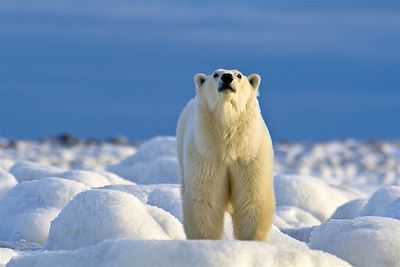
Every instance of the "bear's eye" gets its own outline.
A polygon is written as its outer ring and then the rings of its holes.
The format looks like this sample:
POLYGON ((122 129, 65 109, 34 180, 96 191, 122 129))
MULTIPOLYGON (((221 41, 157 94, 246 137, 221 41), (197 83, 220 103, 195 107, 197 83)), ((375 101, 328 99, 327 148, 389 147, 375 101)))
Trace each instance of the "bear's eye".
POLYGON ((220 75, 218 73, 214 73, 213 77, 216 78, 220 75))
POLYGON ((239 74, 236 76, 240 79, 243 77, 241 76, 243 75, 239 74))

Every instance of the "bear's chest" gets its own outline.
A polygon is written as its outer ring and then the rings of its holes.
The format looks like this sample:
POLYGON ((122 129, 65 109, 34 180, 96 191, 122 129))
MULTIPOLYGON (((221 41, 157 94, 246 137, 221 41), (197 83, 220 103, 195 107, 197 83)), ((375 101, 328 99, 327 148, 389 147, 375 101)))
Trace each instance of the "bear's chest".
POLYGON ((239 160, 246 161, 250 161, 255 158, 259 149, 262 139, 262 132, 260 118, 251 112, 241 114, 241 116, 231 114, 227 112, 221 111, 223 113, 218 115, 210 112, 199 112, 196 121, 194 129, 194 137, 197 148, 205 158, 227 164, 233 163, 239 160))
POLYGON ((218 129, 218 131, 210 132, 198 137, 201 139, 198 146, 207 160, 217 161, 223 164, 231 165, 238 161, 250 161, 256 157, 259 145, 259 138, 257 133, 255 134, 245 130, 232 128, 230 129, 218 129))
POLYGON ((252 140, 250 135, 246 135, 239 132, 221 140, 220 141, 220 149, 218 155, 220 159, 224 162, 228 163, 233 163, 239 160, 244 161, 248 161, 255 157, 257 149, 256 147, 255 140, 252 140))

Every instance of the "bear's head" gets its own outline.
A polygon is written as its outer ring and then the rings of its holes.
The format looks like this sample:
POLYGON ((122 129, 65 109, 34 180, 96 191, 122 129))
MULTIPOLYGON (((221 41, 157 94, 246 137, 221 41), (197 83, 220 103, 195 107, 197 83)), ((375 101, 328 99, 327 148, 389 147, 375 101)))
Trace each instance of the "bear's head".
POLYGON ((251 100, 256 99, 258 95, 258 90, 261 80, 260 76, 256 74, 249 75, 247 77, 237 70, 231 70, 219 69, 209 76, 199 73, 194 76, 194 80, 197 95, 201 102, 204 103, 211 112, 219 108, 232 110, 233 111, 240 112, 246 109, 247 103, 251 100))

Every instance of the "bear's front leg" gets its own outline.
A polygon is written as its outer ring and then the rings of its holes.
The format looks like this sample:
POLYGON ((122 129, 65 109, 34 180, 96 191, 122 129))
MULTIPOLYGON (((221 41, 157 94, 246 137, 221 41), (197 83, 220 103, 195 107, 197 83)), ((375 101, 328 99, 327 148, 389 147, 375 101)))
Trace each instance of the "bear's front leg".
POLYGON ((273 223, 275 208, 275 200, 273 186, 273 175, 270 166, 264 165, 259 163, 239 164, 232 169, 232 175, 231 179, 233 212, 232 217, 235 238, 241 240, 253 240, 262 241, 267 239, 270 230, 273 223))
POLYGON ((183 203, 184 227, 187 239, 223 239, 224 213, 228 198, 228 190, 226 172, 217 168, 205 165, 201 167, 196 167, 197 172, 191 172, 191 177, 185 181, 185 187, 183 193, 183 203))

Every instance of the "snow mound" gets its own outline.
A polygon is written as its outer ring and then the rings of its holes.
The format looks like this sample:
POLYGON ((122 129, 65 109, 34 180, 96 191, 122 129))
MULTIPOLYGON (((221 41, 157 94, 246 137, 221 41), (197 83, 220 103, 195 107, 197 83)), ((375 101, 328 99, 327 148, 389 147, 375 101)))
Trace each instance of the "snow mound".
POLYGON ((105 173, 105 175, 102 175, 98 173, 93 171, 83 170, 71 170, 73 171, 62 172, 64 173, 57 174, 57 177, 75 181, 80 182, 88 186, 93 188, 107 186, 105 185, 118 184, 130 184, 130 182, 126 180, 121 178, 116 175, 108 173, 105 173))
POLYGON ((60 168, 49 166, 44 166, 40 164, 32 162, 26 161, 21 161, 23 162, 18 162, 10 169, 10 173, 14 175, 15 177, 19 182, 28 181, 39 179, 44 177, 48 177, 57 176, 57 174, 64 172, 65 170, 60 168))
POLYGON ((6 248, 1 248, 0 246, 0 267, 4 267, 11 259, 14 256, 18 254, 14 251, 14 250, 6 248))
POLYGON ((319 249, 333 254, 347 261, 355 266, 372 267, 379 266, 386 267, 396 267, 400 266, 400 221, 395 219, 380 217, 359 217, 353 220, 332 220, 315 228, 311 234, 309 246, 313 249, 319 249))
POLYGON ((57 174, 57 177, 65 179, 72 180, 82 183, 92 188, 105 186, 110 184, 107 178, 97 173, 92 171, 80 170, 71 170, 73 171, 62 172, 64 173, 57 174))
POLYGON ((348 192, 344 193, 335 188, 330 186, 323 181, 311 176, 304 175, 300 176, 296 175, 280 175, 275 177, 274 181, 274 185, 277 203, 278 206, 295 206, 312 214, 319 220, 324 221, 328 219, 335 211, 338 207, 357 197, 355 195, 351 196, 348 192))
POLYGON ((310 239, 311 234, 314 228, 318 226, 312 226, 314 227, 297 228, 299 229, 291 228, 287 228, 282 230, 282 232, 299 241, 306 243, 308 243, 310 239))
POLYGON ((66 171, 66 170, 51 166, 45 166, 37 163, 31 162, 17 162, 12 168, 10 172, 14 174, 18 181, 27 181, 39 179, 47 177, 56 177, 75 181, 80 182, 84 184, 93 188, 100 187, 113 184, 134 184, 129 181, 124 179, 113 173, 102 171, 97 172, 93 171, 85 170, 76 170, 66 171))
POLYGON ((179 221, 168 213, 158 208, 145 205, 132 195, 127 193, 114 190, 100 189, 96 189, 83 192, 75 197, 61 212, 57 218, 52 222, 48 239, 44 247, 49 250, 71 250, 83 247, 97 244, 107 239, 127 238, 136 239, 156 239, 160 240, 173 239, 184 239, 185 237, 182 226, 179 221))
POLYGON ((381 186, 400 185, 400 167, 400 159, 399 154, 400 148, 399 141, 389 142, 384 141, 362 142, 350 139, 342 141, 316 142, 299 143, 283 142, 277 143, 274 147, 276 163, 274 167, 277 173, 294 173, 302 175, 312 175, 326 181, 330 184, 339 185, 344 185, 359 189, 369 194, 381 186))
POLYGON ((300 267, 323 266, 330 267, 351 266, 335 256, 319 251, 313 251, 303 244, 283 234, 276 230, 271 236, 271 242, 222 241, 166 240, 161 241, 149 240, 136 240, 126 239, 108 240, 96 245, 72 251, 46 251, 16 258, 10 262, 9 267, 28 266, 56 266, 60 267, 69 266, 83 266, 88 267, 117 266, 121 267, 128 266, 214 266, 222 267, 227 266, 231 267, 262 266, 287 266, 300 267))
MULTIPOLYGON (((290 228, 290 226, 281 218, 276 214, 275 213, 273 225, 274 226, 281 230, 284 229, 290 228)), ((233 239, 232 237, 231 239, 233 239)), ((226 222, 225 223, 226 225, 226 222)))
POLYGON ((364 207, 368 200, 364 199, 356 199, 347 203, 346 203, 338 208, 332 216, 331 219, 351 219, 355 218, 359 216, 361 211, 364 207))
POLYGON ((8 158, 4 158, 0 156, 1 160, 0 161, 0 168, 1 168, 6 171, 8 172, 15 163, 15 160, 8 158))
POLYGON ((176 137, 156 137, 146 142, 139 147, 137 153, 132 156, 127 158, 118 164, 109 166, 108 171, 115 173, 126 179, 142 184, 169 183, 179 183, 180 179, 176 148, 176 137))
POLYGON ((102 175, 102 176, 106 178, 111 185, 134 185, 135 183, 126 179, 123 178, 114 173, 109 172, 105 171, 98 171, 98 173, 102 175))
POLYGON ((55 218, 63 207, 77 194, 89 188, 84 185, 74 181, 56 178, 43 178, 43 179, 21 183, 14 187, 4 198, 0 199, 0 240, 10 241, 22 239, 36 243, 43 244, 47 238, 50 226, 50 222, 55 218))
POLYGON ((400 186, 391 186, 389 187, 385 187, 378 190, 372 195, 365 206, 360 213, 361 216, 377 216, 388 217, 400 220, 400 186))
POLYGON ((40 244, 22 239, 19 240, 7 241, 0 240, 0 248, 8 248, 17 251, 34 251, 42 249, 42 244, 40 244))
POLYGON ((18 184, 18 183, 15 177, 11 174, 7 172, 0 167, 0 198, 1 198, 6 195, 6 193, 18 184))
POLYGON ((172 136, 168 137, 159 136, 151 139, 143 143, 138 149, 136 154, 138 159, 142 161, 152 160, 156 158, 161 156, 172 157, 177 157, 176 146, 176 138, 172 136))
MULTIPOLYGON (((290 206, 278 206, 276 209, 276 214, 280 219, 284 221, 286 225, 286 227, 279 227, 282 228, 300 228, 313 226, 321 224, 321 221, 320 221, 311 214, 303 210, 296 207, 290 206)), ((279 219, 278 220, 278 224, 279 223, 279 219)))
POLYGON ((133 195, 141 201, 146 204, 158 207, 172 214, 182 222, 183 221, 182 206, 181 198, 180 185, 176 184, 158 184, 156 185, 115 185, 104 187, 107 189, 115 190, 119 190, 133 195))

